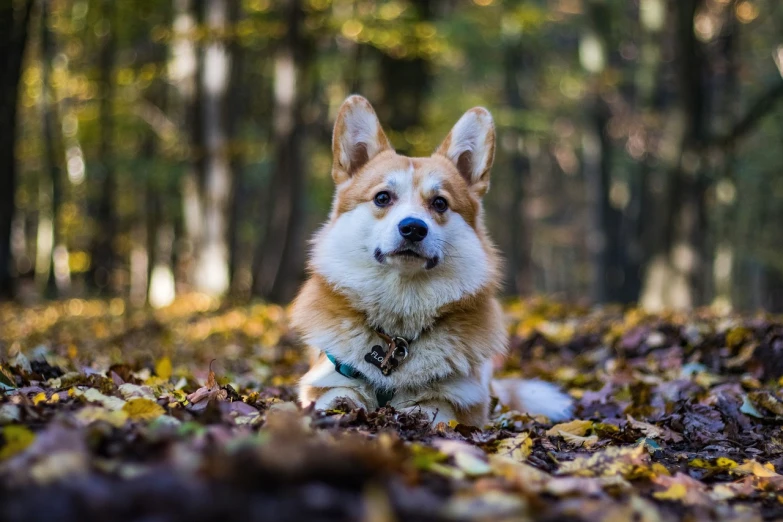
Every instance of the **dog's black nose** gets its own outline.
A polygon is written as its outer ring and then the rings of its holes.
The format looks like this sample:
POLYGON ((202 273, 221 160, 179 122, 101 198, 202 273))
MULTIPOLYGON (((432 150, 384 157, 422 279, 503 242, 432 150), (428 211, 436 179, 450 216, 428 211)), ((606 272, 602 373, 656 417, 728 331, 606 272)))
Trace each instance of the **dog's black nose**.
POLYGON ((398 226, 399 231, 403 238, 407 239, 414 242, 418 242, 422 240, 427 236, 428 228, 425 222, 416 218, 408 217, 401 221, 398 226))

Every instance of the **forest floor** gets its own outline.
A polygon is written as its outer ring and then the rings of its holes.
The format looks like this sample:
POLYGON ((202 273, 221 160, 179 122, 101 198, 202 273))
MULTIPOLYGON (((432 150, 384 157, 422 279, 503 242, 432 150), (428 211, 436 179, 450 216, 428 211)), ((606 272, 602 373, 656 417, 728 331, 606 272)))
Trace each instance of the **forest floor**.
POLYGON ((295 380, 307 369, 302 350, 286 327, 284 308, 270 305, 224 306, 203 297, 191 296, 162 311, 126 311, 124 302, 73 300, 27 308, 0 305, 0 521, 14 521, 237 520, 557 520, 754 520, 783 518, 783 359, 783 321, 767 315, 717 316, 710 313, 647 315, 635 309, 581 309, 538 300, 507 303, 512 350, 504 373, 556 381, 576 399, 575 419, 560 424, 510 411, 499 412, 484 429, 460 425, 435 425, 426 417, 392 411, 301 411, 295 404, 295 380))

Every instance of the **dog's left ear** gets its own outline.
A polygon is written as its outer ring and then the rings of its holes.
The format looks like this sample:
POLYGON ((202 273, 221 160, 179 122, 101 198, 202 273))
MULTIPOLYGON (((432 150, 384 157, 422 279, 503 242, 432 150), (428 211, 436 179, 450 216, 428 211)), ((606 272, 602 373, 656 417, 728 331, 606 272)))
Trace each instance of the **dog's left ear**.
POLYGON ((495 135, 493 119, 489 111, 481 107, 476 107, 466 112, 455 125, 437 150, 436 153, 447 157, 456 167, 460 174, 467 182, 471 189, 480 197, 486 193, 489 187, 490 170, 494 159, 495 143, 495 135))
POLYGON ((350 179, 359 172, 361 168, 377 155, 386 150, 391 150, 391 145, 382 129, 375 112, 369 101, 358 95, 351 95, 343 103, 338 114, 333 133, 333 166, 332 173, 335 183, 339 185, 350 179))

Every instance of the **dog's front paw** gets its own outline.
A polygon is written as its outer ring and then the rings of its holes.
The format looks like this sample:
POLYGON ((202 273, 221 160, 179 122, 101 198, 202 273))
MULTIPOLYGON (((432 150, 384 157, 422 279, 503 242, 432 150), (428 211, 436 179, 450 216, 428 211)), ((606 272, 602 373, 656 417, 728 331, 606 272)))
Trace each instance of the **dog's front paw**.
POLYGON ((415 413, 423 415, 430 423, 434 427, 443 422, 447 424, 451 421, 456 421, 456 415, 452 406, 445 402, 426 401, 409 407, 400 408, 399 411, 409 413, 415 413))
POLYGON ((339 387, 337 388, 331 388, 315 400, 315 408, 318 410, 331 410, 335 409, 348 411, 362 408, 368 410, 372 409, 355 390, 345 387, 339 387))

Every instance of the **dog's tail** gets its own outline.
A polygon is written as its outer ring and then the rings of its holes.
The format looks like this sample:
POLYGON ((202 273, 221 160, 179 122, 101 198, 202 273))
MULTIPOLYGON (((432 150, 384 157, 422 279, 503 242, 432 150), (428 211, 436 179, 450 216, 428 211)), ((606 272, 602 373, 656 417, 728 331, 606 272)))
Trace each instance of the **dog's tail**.
POLYGON ((507 378, 505 379, 492 379, 491 384, 492 394, 498 398, 500 403, 507 406, 511 409, 534 415, 544 415, 554 422, 570 418, 573 413, 573 399, 563 392, 554 384, 538 380, 528 380, 516 378, 507 378))

